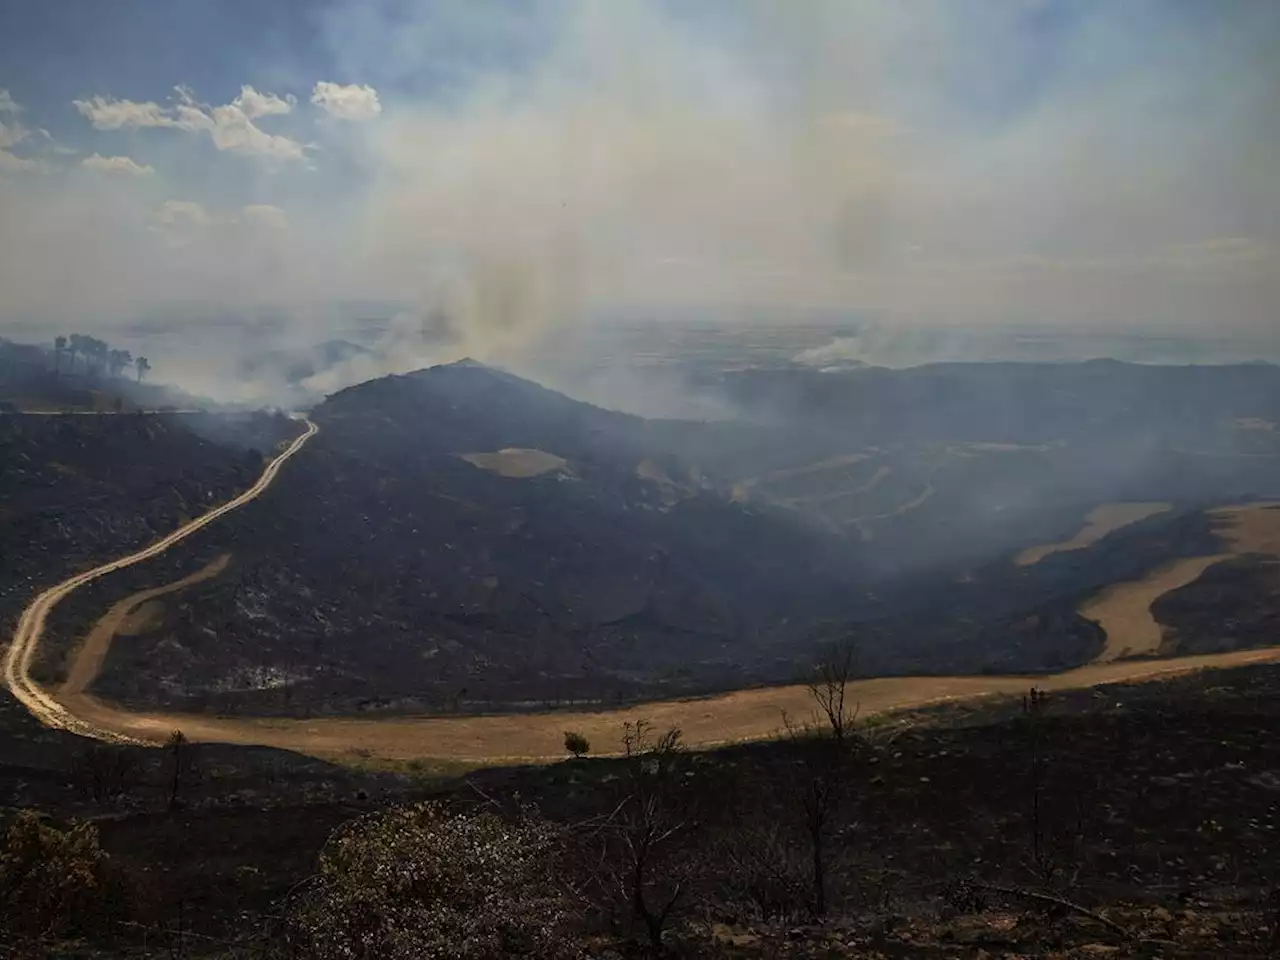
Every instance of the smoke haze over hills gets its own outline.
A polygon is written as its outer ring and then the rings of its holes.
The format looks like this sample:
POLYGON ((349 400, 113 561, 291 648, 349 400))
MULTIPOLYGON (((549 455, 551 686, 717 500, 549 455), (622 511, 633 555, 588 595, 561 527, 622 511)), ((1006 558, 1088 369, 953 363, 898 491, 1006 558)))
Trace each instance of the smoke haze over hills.
MULTIPOLYGON (((548 333, 598 326, 616 316, 790 323, 836 314, 890 330, 922 325, 970 332, 1004 324, 1183 336, 1215 330, 1254 340, 1274 334, 1280 212, 1271 166, 1279 124, 1274 46, 1280 19, 1273 5, 1239 0, 1213 6, 1143 2, 1121 5, 1062 0, 1009 4, 757 3, 323 4, 266 16, 253 42, 184 64, 185 36, 145 68, 124 69, 118 50, 91 53, 81 75, 45 83, 28 54, 6 58, 0 191, 0 324, 117 324, 159 314, 172 332, 206 324, 209 311, 279 317, 265 348, 341 337, 333 300, 362 298, 401 303, 365 355, 332 383, 471 354, 503 363, 548 333)), ((143 38, 166 30, 167 16, 126 8, 56 22, 58 49, 108 21, 143 38)), ((203 12, 212 39, 232 35, 232 17, 187 2, 203 12)))

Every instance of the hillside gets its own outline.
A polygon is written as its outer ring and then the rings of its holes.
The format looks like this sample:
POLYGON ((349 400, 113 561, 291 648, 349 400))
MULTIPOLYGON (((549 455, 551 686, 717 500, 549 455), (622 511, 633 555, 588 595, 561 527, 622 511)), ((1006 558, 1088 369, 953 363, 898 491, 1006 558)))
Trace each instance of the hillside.
MULTIPOLYGON (((867 600, 848 589, 857 563, 845 542, 796 524, 770 508, 743 507, 688 465, 652 448, 644 421, 588 406, 489 368, 462 364, 367 383, 336 394, 312 413, 322 431, 289 468, 284 481, 209 537, 232 548, 234 559, 226 576, 194 590, 160 628, 113 655, 99 689, 126 698, 156 696, 148 677, 181 675, 188 689, 236 686, 233 677, 273 671, 291 676, 290 694, 320 709, 350 709, 373 698, 406 699, 437 710, 457 703, 633 695, 643 687, 734 684, 780 655, 778 644, 867 600)), ((258 708, 280 706, 280 692, 257 690, 242 679, 239 692, 258 708)))
MULTIPOLYGON (((54 615, 54 643, 70 644, 112 603, 136 591, 179 580, 227 554, 221 574, 154 605, 113 649, 94 690, 127 703, 239 712, 300 714, 380 710, 455 712, 579 702, 605 703, 790 680, 821 643, 855 636, 865 670, 875 673, 1020 672, 1063 669, 1087 662, 1103 650, 1103 633, 1078 612, 1084 602, 1117 581, 1132 580, 1170 560, 1220 550, 1201 508, 1219 498, 1266 494, 1275 466, 1265 457, 1226 462, 1182 498, 1158 474, 1130 476, 1124 489, 1089 480, 1082 451, 1113 441, 1102 427, 1073 445, 1029 449, 984 441, 981 424, 968 423, 950 443, 851 448, 852 440, 810 423, 651 421, 587 405, 502 371, 464 361, 360 384, 333 395, 311 414, 322 430, 264 497, 195 538, 189 552, 151 562, 77 595, 54 615), (1170 500, 1067 550, 1047 550, 1033 563, 1014 562, 1027 547, 1069 541, 1101 500, 1141 496, 1151 483, 1170 500), (853 498, 886 498, 876 518, 841 523, 832 513, 843 489, 853 498), (927 498, 909 479, 926 468, 927 498)), ((1256 632, 1225 645, 1255 644, 1256 632)))
POLYGON ((0 621, 7 630, 20 608, 39 588, 148 542, 246 486, 260 469, 263 453, 297 432, 297 425, 285 418, 262 415, 153 415, 149 414, 44 416, 0 415, 0 592, 0 621))
POLYGON ((134 358, 129 351, 112 348, 110 344, 92 337, 73 335, 69 346, 66 337, 58 337, 56 342, 46 345, 19 343, 0 337, 0 414, 19 412, 64 413, 200 410, 225 407, 208 398, 196 396, 174 385, 143 380, 153 367, 146 357, 134 358))
POLYGON ((750 369, 701 378, 699 386, 757 423, 800 427, 823 434, 835 459, 796 460, 788 470, 753 476, 743 469, 743 495, 755 501, 779 503, 801 516, 876 543, 878 563, 889 569, 944 568, 984 563, 1022 547, 1069 538, 1092 508, 1112 502, 1163 502, 1197 505, 1280 496, 1280 367, 1264 364, 1192 367, 1148 366, 1103 360, 1080 363, 993 363, 937 364, 898 370, 875 368, 821 372, 784 368, 750 369))
MULTIPOLYGON (((808 917, 808 843, 799 770, 812 761, 803 743, 790 740, 677 755, 678 787, 661 795, 685 825, 658 852, 654 889, 677 877, 688 891, 670 917, 665 937, 673 955, 718 958, 916 957, 1177 958, 1268 956, 1275 935, 1276 776, 1280 760, 1274 736, 1280 669, 1268 666, 1055 696, 1032 718, 1013 701, 946 707, 915 717, 911 726, 865 727, 847 791, 829 823, 828 917, 819 924, 808 917), (1061 906, 1080 905, 1100 921, 1061 906)), ((604 758, 446 776, 417 765, 398 774, 370 775, 277 752, 201 745, 180 781, 180 806, 169 810, 172 759, 163 751, 87 745, 0 706, 0 809, 39 806, 57 828, 78 816, 94 823, 112 869, 136 895, 112 901, 110 889, 81 901, 77 915, 58 917, 58 900, 45 913, 73 922, 87 956, 135 956, 158 942, 180 944, 184 957, 287 954, 285 921, 299 909, 298 891, 315 886, 319 858, 335 829, 385 814, 389 805, 432 800, 462 812, 496 811, 509 821, 534 814, 551 826, 564 853, 555 880, 578 892, 570 925, 597 956, 627 956, 628 937, 644 937, 599 881, 598 845, 608 838, 588 825, 607 819, 634 776, 627 762, 604 758)), ((49 936, 23 912, 6 934, 49 936)))

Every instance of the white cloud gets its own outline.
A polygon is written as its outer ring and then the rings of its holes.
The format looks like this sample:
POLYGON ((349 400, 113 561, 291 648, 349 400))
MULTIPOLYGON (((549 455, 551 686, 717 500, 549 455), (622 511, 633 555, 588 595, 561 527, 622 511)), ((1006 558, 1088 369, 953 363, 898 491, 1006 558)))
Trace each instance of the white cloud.
POLYGON ((56 155, 75 155, 79 153, 77 149, 69 147, 59 143, 45 128, 39 128, 37 132, 45 146, 45 150, 56 155))
POLYGON ((19 157, 5 150, 0 149, 0 173, 19 173, 24 172, 43 173, 48 172, 49 168, 47 163, 40 159, 19 157))
MULTIPOLYGON (((17 119, 13 119, 8 122, 0 121, 0 149, 10 148, 28 137, 29 132, 17 119)), ((14 100, 7 89, 0 88, 0 114, 8 114, 15 116, 23 110, 14 100)))
MULTIPOLYGON (((0 115, 8 114, 11 118, 8 122, 0 120, 0 174, 19 173, 46 173, 50 171, 50 165, 41 157, 21 157, 11 152, 10 148, 29 140, 31 131, 16 119, 16 115, 23 112, 23 108, 14 100, 7 89, 0 88, 0 115)), ((39 132, 51 140, 43 130, 39 132)))
POLYGON ((80 165, 86 168, 101 172, 129 175, 137 177, 153 175, 155 171, 152 166, 138 163, 129 157, 125 156, 105 156, 96 153, 81 160, 80 165))
POLYGON ((373 119, 382 112, 382 107, 376 90, 372 86, 355 84, 345 85, 324 81, 316 82, 310 102, 320 107, 331 116, 341 120, 358 121, 373 119))
MULTIPOLYGON (((335 77, 387 77, 383 90, 323 81, 296 97, 233 86, 221 106, 200 103, 187 91, 143 103, 85 96, 75 106, 98 130, 156 128, 208 139, 219 149, 305 164, 303 122, 347 123, 329 147, 343 163, 265 194, 263 182, 155 160, 158 197, 198 197, 208 208, 155 210, 149 191, 121 190, 101 177, 32 178, 0 191, 0 312, 131 309, 169 297, 287 302, 344 297, 418 298, 424 313, 440 308, 480 338, 610 314, 800 317, 811 310, 978 325, 993 322, 1274 330, 1280 291, 1280 201, 1272 173, 1280 141, 1279 6, 1247 3, 1205 35, 1206 15, 1178 3, 1087 4, 1031 43, 1022 3, 999 5, 980 19, 944 0, 814 0, 804 3, 746 0, 689 18, 660 3, 404 4, 394 0, 335 0, 325 8, 335 77), (287 199, 289 230, 274 229, 281 215, 244 209, 246 201, 287 199), (178 225, 195 239, 174 256, 163 228, 178 225), (85 266, 73 285, 58 267, 72 255, 85 266)), ((34 131, 0 165, 26 169, 47 150, 34 131)), ((1 121, 28 120, 15 106, 0 108, 1 121)))
POLYGON ((17 122, 7 124, 0 120, 0 149, 8 148, 13 146, 27 138, 29 132, 17 122))
POLYGON ((163 203, 153 216, 155 223, 165 227, 203 226, 210 222, 210 216, 200 203, 191 201, 168 200, 163 203))
POLYGON ((96 95, 88 100, 74 100, 73 104, 78 111, 89 120, 96 130, 113 130, 129 128, 172 127, 186 128, 164 108, 153 102, 138 102, 121 100, 96 95))
POLYGON ((239 96, 230 104, 250 119, 271 115, 285 115, 290 113, 296 103, 296 99, 291 93, 282 98, 272 94, 259 93, 252 86, 243 85, 239 96))
POLYGON ((247 154, 255 154, 279 160, 302 161, 306 158, 303 145, 287 137, 267 133, 258 128, 242 110, 232 105, 213 108, 210 118, 211 124, 208 131, 217 149, 247 154))
POLYGON ((256 118, 287 113, 292 109, 293 98, 283 99, 272 94, 263 94, 245 85, 240 94, 231 104, 214 107, 199 103, 185 86, 176 88, 180 101, 172 107, 163 107, 153 102, 137 102, 96 96, 87 100, 74 100, 73 105, 99 130, 113 130, 125 128, 171 128, 193 133, 208 133, 217 150, 268 157, 277 160, 298 162, 305 160, 305 148, 295 140, 263 131, 252 122, 256 118))

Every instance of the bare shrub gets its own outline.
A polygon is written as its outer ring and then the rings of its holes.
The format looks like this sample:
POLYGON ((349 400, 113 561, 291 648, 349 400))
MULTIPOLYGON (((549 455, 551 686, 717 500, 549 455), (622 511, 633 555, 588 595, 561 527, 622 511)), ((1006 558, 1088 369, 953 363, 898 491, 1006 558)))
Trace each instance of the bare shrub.
POLYGON ((849 702, 848 686, 855 675, 856 658, 853 644, 845 643, 831 647, 817 663, 808 686, 815 708, 813 717, 804 723, 783 718, 803 771, 796 783, 796 791, 810 848, 811 911, 818 919, 826 915, 828 905, 829 842, 832 824, 850 793, 854 756, 862 741, 855 729, 858 708, 849 702))
POLYGON ((579 953, 568 925, 568 904, 555 876, 555 834, 544 824, 529 820, 507 821, 491 813, 453 814, 435 804, 422 804, 360 819, 338 830, 323 851, 318 875, 292 910, 289 940, 297 955, 318 960, 485 960, 503 957, 569 958, 579 953))
POLYGON ((708 854, 717 866, 712 906, 717 912, 726 912, 731 920, 744 923, 797 920, 811 911, 811 885, 810 862, 793 829, 756 811, 747 811, 743 822, 734 829, 723 831, 708 854))
POLYGON ((51 942, 73 935, 100 930, 125 912, 123 877, 100 847, 97 828, 84 822, 61 829, 31 811, 22 811, 8 828, 0 854, 0 913, 6 933, 51 942))
POLYGON ((137 785, 140 769, 139 758, 135 749, 105 743, 91 743, 72 757, 69 767, 69 774, 72 784, 80 795, 101 804, 128 793, 137 785))
POLYGON ((181 793, 184 788, 194 786, 201 781, 201 772, 196 744, 190 742, 180 730, 174 730, 165 744, 170 756, 170 782, 169 807, 172 811, 182 806, 181 793))
POLYGON ((647 721, 623 724, 622 744, 624 752, 622 774, 614 783, 613 811, 572 838, 587 879, 586 891, 593 905, 609 926, 653 956, 663 954, 665 934, 689 900, 695 874, 699 867, 697 852, 683 841, 694 825, 689 791, 685 789, 685 776, 690 773, 680 742, 681 732, 674 728, 656 735, 647 721))

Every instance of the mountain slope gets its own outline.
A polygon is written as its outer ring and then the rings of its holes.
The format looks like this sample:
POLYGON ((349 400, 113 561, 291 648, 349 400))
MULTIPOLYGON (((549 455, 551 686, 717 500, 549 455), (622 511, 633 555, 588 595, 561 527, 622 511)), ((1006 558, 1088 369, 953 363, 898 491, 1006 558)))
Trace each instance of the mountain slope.
POLYGON ((297 434, 298 425, 286 418, 266 415, 143 414, 64 416, 0 415, 0 624, 8 621, 39 588, 144 544, 173 529, 179 521, 243 490, 260 472, 262 453, 297 434))
POLYGON ((334 395, 312 413, 321 430, 278 487, 230 520, 223 537, 235 552, 230 575, 197 591, 147 638, 138 638, 110 662, 101 683, 108 694, 146 697, 154 674, 189 678, 177 696, 218 688, 262 706, 280 696, 253 690, 252 677, 288 677, 293 694, 344 709, 372 695, 439 709, 459 701, 542 699, 727 685, 761 673, 815 624, 857 610, 855 557, 849 542, 801 525, 767 507, 744 506, 653 442, 647 422, 584 404, 496 370, 465 362, 365 383, 334 395))
MULTIPOLYGON (((1087 428, 1089 402, 1063 401, 1080 440, 1014 446, 971 419, 954 425, 956 441, 865 445, 835 425, 650 421, 584 404, 501 371, 465 362, 362 383, 331 396, 311 414, 322 430, 265 496, 202 535, 200 563, 230 552, 228 572, 150 610, 146 626, 114 648, 95 690, 127 701, 260 712, 339 711, 389 705, 412 710, 489 709, 499 704, 663 696, 792 678, 823 640, 856 637, 864 670, 874 673, 1026 672, 1078 666, 1102 651, 1102 632, 1077 612, 1089 597, 1178 557, 1212 554, 1219 548, 1202 509, 1209 498, 1265 493, 1277 470, 1272 456, 1211 457, 1178 452, 1165 440, 1115 461, 1141 418, 1087 428), (1149 499, 1154 488, 1170 507, 1079 549, 1020 566, 1014 561, 1025 547, 1068 540, 1099 501, 1149 499), (1153 469, 1175 458, 1193 459, 1202 469, 1153 469)), ((1012 373, 976 364, 956 373, 976 385, 969 413, 986 408, 1012 373)), ((136 573, 132 589, 178 580, 194 567, 136 573)), ((1080 364, 1027 404, 1052 404, 1060 383, 1094 376, 1080 364)), ((1264 416, 1269 409, 1244 402, 1212 411, 1264 416)), ((892 424, 904 411, 880 404, 879 420, 892 424)))

